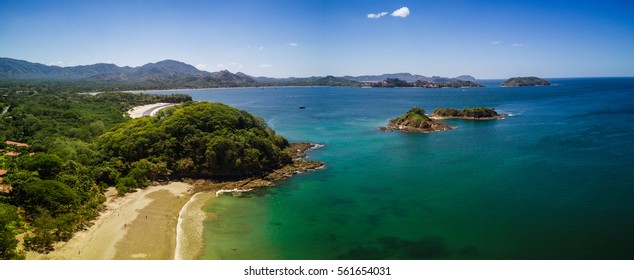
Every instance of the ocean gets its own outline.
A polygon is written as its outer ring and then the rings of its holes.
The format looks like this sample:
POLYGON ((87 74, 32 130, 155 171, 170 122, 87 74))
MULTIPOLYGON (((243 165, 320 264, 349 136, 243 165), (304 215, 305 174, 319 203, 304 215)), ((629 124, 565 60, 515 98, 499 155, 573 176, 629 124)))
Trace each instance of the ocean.
POLYGON ((269 126, 292 141, 319 143, 325 146, 308 152, 310 159, 325 162, 326 168, 294 176, 276 186, 235 196, 225 193, 204 207, 210 216, 204 223, 205 244, 203 259, 596 259, 634 259, 634 78, 575 78, 571 79, 550 79, 554 86, 517 88, 499 87, 501 80, 484 81, 486 88, 463 88, 459 89, 300 87, 181 90, 176 92, 191 94, 194 99, 221 102, 263 117, 269 126), (437 107, 487 106, 510 115, 503 120, 485 121, 446 120, 457 129, 429 134, 384 132, 377 129, 414 106, 424 108, 429 114, 437 107))

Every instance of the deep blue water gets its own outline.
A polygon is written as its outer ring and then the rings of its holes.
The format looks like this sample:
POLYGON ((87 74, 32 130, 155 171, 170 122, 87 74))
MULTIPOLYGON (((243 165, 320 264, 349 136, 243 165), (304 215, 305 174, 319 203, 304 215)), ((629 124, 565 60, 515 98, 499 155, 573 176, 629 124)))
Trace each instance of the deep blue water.
POLYGON ((310 158, 326 163, 327 168, 292 177, 278 186, 236 197, 227 194, 213 201, 205 210, 218 216, 205 223, 206 258, 213 255, 229 259, 586 259, 634 259, 634 78, 591 78, 587 79, 553 79, 551 87, 499 88, 500 81, 487 81, 484 89, 374 89, 321 87, 224 89, 178 91, 193 95, 193 99, 222 102, 263 117, 272 128, 292 141, 303 141, 326 144, 323 148, 310 152, 310 158), (412 134, 397 132, 383 132, 377 129, 415 105, 430 112, 437 107, 487 106, 512 115, 502 121, 448 121, 458 129, 430 134, 412 134))

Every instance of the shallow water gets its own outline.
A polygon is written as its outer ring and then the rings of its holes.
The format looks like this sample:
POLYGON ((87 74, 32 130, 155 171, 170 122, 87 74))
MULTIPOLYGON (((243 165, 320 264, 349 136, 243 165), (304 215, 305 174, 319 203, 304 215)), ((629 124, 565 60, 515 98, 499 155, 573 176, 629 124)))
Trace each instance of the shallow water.
POLYGON ((554 87, 501 88, 498 81, 489 81, 484 89, 405 89, 307 88, 224 89, 180 91, 191 94, 194 99, 223 102, 263 117, 272 128, 292 141, 305 141, 326 144, 321 148, 310 152, 310 158, 327 163, 327 168, 293 177, 276 187, 236 196, 226 194, 215 200, 204 210, 218 217, 205 222, 205 258, 240 259, 626 259, 634 259, 634 157, 634 78, 602 78, 598 79, 553 79, 554 87), (413 106, 419 106, 431 113, 435 107, 487 106, 512 115, 502 121, 476 121, 447 120, 458 129, 430 134, 414 134, 378 131, 378 127, 386 124, 389 119, 401 115, 413 106))

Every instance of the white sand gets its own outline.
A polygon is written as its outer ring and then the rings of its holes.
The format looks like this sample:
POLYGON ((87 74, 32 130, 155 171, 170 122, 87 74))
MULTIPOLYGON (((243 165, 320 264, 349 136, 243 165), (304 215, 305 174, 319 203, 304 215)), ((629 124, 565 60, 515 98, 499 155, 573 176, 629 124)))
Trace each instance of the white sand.
POLYGON ((154 116, 159 111, 166 108, 177 105, 178 104, 172 103, 154 103, 156 104, 151 104, 139 106, 137 106, 129 110, 128 113, 131 118, 138 118, 144 116, 154 116))

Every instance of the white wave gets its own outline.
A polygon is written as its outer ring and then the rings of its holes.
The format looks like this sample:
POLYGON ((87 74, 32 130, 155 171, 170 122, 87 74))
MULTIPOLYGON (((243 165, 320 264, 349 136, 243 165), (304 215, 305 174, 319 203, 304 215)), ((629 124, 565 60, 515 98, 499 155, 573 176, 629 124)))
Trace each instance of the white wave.
POLYGON ((322 148, 326 145, 325 144, 321 144, 311 143, 312 147, 307 150, 312 150, 322 148))
POLYGON ((176 242, 175 247, 174 260, 181 260, 183 256, 182 255, 181 250, 182 252, 183 238, 184 238, 182 225, 184 212, 185 213, 186 212, 190 204, 195 201, 195 198, 202 193, 198 193, 193 195, 190 199, 181 209, 178 216, 178 220, 176 228, 176 242))
POLYGON ((237 189, 225 189, 219 190, 215 192, 216 197, 223 193, 239 193, 251 191, 253 189, 239 189, 235 188, 237 189))

